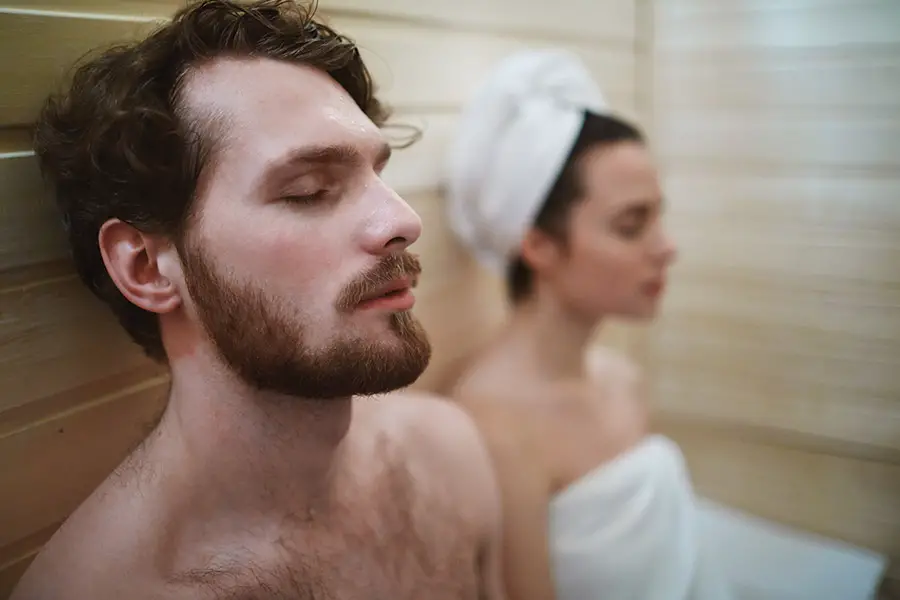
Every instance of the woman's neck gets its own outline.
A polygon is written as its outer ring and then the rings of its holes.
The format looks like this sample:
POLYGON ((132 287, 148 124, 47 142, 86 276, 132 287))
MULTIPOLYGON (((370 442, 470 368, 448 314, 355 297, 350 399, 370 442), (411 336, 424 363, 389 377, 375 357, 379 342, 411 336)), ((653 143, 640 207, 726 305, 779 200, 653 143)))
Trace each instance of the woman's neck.
POLYGON ((508 341, 516 344, 526 355, 533 367, 546 376, 552 378, 582 378, 585 374, 584 359, 587 348, 598 324, 597 320, 584 318, 562 304, 554 296, 531 297, 515 308, 506 336, 508 341))

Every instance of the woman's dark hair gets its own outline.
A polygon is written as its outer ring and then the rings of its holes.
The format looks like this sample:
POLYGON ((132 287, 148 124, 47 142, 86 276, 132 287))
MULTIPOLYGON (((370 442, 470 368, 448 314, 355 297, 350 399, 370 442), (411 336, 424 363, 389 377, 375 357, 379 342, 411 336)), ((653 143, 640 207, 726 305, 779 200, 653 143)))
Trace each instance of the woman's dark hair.
MULTIPOLYGON (((534 222, 534 227, 550 235, 564 243, 567 236, 568 220, 572 207, 583 198, 582 180, 579 167, 582 158, 589 150, 626 141, 644 143, 644 136, 635 126, 615 117, 586 112, 581 129, 558 176, 534 222)), ((520 256, 510 262, 507 272, 507 291, 512 304, 519 304, 531 294, 533 287, 533 271, 520 256)))

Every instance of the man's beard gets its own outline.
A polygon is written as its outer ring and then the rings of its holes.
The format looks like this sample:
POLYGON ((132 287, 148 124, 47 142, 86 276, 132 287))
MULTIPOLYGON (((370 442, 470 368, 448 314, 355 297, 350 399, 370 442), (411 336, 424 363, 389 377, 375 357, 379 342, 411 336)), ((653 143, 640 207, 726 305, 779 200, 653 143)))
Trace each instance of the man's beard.
MULTIPOLYGON (((284 306, 257 287, 235 282, 217 271, 214 263, 198 245, 189 242, 182 247, 186 283, 201 322, 215 348, 229 368, 248 384, 256 389, 309 399, 326 399, 384 393, 410 385, 423 373, 430 360, 431 346, 423 327, 409 311, 389 314, 392 339, 369 339, 337 333, 326 347, 314 349, 306 346, 304 326, 297 317, 291 318, 284 306)), ((388 255, 373 269, 358 278, 344 289, 338 300, 338 308, 346 313, 373 289, 401 276, 417 277, 420 269, 418 261, 412 254, 388 255)))

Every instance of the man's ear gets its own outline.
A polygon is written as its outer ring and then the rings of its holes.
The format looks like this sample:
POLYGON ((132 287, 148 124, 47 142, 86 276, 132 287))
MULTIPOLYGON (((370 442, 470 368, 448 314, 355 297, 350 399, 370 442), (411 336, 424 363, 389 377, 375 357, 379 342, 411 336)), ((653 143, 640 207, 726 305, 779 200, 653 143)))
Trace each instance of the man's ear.
POLYGON ((118 219, 111 219, 104 223, 99 232, 98 239, 100 251, 108 273, 120 292, 133 304, 147 311, 159 314, 170 312, 179 306, 182 300, 180 290, 177 284, 178 273, 173 271, 171 256, 174 252, 172 245, 158 237, 145 233, 118 219))

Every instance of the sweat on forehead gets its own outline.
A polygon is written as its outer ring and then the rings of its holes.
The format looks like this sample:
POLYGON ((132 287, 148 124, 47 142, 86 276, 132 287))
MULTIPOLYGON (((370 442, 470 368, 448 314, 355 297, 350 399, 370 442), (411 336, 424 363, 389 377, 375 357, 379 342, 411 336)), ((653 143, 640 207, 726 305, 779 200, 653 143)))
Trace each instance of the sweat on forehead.
POLYGON ((313 67, 274 59, 229 57, 216 59, 192 68, 182 79, 178 100, 181 114, 190 126, 220 142, 236 138, 247 143, 259 144, 258 153, 272 158, 289 147, 310 144, 355 143, 372 144, 380 142, 381 136, 378 126, 368 117, 344 88, 328 74, 313 67))

